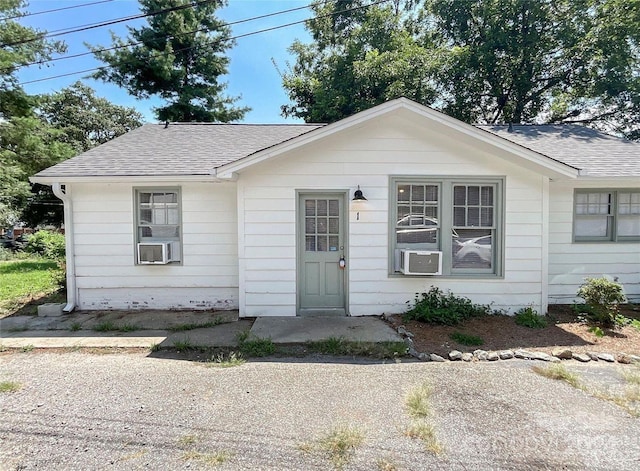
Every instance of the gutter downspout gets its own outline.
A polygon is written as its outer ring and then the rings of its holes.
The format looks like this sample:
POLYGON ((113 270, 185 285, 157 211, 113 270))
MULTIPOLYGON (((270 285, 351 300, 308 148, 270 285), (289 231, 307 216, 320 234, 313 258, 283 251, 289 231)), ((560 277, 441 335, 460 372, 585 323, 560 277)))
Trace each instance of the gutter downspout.
POLYGON ((75 260, 74 247, 73 209, 71 198, 66 187, 63 189, 61 183, 52 183, 52 190, 54 195, 63 201, 64 207, 65 240, 66 252, 66 272, 67 294, 67 303, 63 311, 69 313, 73 311, 76 306, 77 299, 76 294, 75 260))

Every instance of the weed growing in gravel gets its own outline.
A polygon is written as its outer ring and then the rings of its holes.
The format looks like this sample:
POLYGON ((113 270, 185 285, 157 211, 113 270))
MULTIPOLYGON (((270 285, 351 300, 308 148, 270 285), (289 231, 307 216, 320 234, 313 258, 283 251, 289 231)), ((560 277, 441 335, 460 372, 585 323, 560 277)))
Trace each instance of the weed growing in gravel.
POLYGON ((348 341, 342 338, 331 337, 327 339, 313 342, 306 343, 308 348, 311 352, 336 356, 369 356, 383 359, 390 358, 395 358, 406 355, 406 345, 402 342, 381 342, 377 343, 353 341, 348 341))
POLYGON ((327 453, 331 461, 337 469, 342 469, 350 460, 356 448, 363 443, 365 436, 363 432, 357 428, 344 426, 335 428, 326 436, 318 441, 318 445, 319 449, 327 453))
POLYGON ((426 382, 409 392, 406 398, 405 403, 408 413, 411 417, 418 418, 426 418, 430 416, 431 412, 431 397, 433 390, 429 383, 426 382))
POLYGON ((169 327, 168 331, 174 332, 178 332, 192 330, 202 328, 209 328, 214 327, 223 323, 223 317, 217 317, 213 321, 201 323, 190 323, 180 324, 175 326, 169 327))
POLYGON ((384 457, 386 458, 379 458, 376 462, 376 466, 379 471, 396 471, 399 469, 398 468, 391 458, 390 458, 384 457))
POLYGON ((161 345, 157 343, 151 344, 149 348, 151 352, 157 352, 161 350, 161 345))
POLYGON ((179 352, 183 352, 188 351, 194 349, 194 346, 188 337, 185 338, 181 340, 175 340, 173 343, 174 348, 179 352))
POLYGON ((20 351, 23 353, 28 353, 33 351, 35 347, 31 344, 27 345, 26 345, 20 348, 20 351))
POLYGON ((110 321, 105 321, 101 323, 96 325, 93 329, 95 331, 100 332, 104 332, 117 331, 118 329, 114 323, 110 321))
POLYGON ((271 339, 259 338, 254 338, 250 339, 248 338, 239 343, 240 353, 247 357, 263 357, 271 355, 275 353, 276 349, 275 345, 271 339))
POLYGON ((202 453, 195 450, 191 450, 184 453, 182 457, 186 462, 191 460, 200 462, 211 466, 215 466, 220 465, 224 463, 229 460, 232 456, 231 452, 225 451, 220 451, 213 453, 202 453))
POLYGON ((621 372, 622 376, 628 384, 635 385, 640 385, 640 367, 636 366, 635 368, 630 370, 624 369, 621 372))
POLYGON ((22 385, 20 383, 12 381, 3 381, 1 382, 0 383, 0 393, 8 393, 15 392, 21 389, 22 385))
POLYGON ((517 311, 514 318, 515 323, 518 325, 530 328, 543 328, 547 326, 547 321, 544 316, 539 315, 539 314, 536 310, 529 306, 530 307, 523 308, 517 311))
POLYGON ((178 441, 178 444, 182 447, 191 447, 195 445, 197 443, 198 439, 197 435, 193 434, 188 434, 181 436, 178 441))
POLYGON ((572 386, 578 389, 584 389, 582 384, 578 375, 573 373, 569 372, 565 366, 561 364, 553 364, 546 366, 535 366, 531 369, 536 373, 547 378, 555 380, 563 381, 572 386))
POLYGON ((231 352, 227 355, 221 353, 212 357, 210 361, 207 362, 207 366, 213 367, 224 368, 239 366, 247 362, 240 353, 231 352))
POLYGON ((438 454, 443 451, 442 447, 438 441, 437 438, 434 426, 423 421, 418 422, 414 422, 406 429, 405 434, 410 438, 422 441, 426 449, 433 454, 438 454))
POLYGON ((81 324, 78 322, 74 322, 70 325, 69 330, 74 332, 77 331, 81 330, 81 324))
POLYGON ((478 336, 463 333, 459 332, 455 332, 450 335, 451 339, 462 345, 469 346, 481 346, 484 342, 482 338, 478 336))
POLYGON ((597 326, 593 326, 588 329, 589 332, 594 334, 597 338, 601 338, 605 335, 603 330, 599 327, 597 326))
POLYGON ((432 410, 431 405, 431 397, 433 389, 428 382, 424 383, 410 391, 407 395, 405 400, 405 404, 408 414, 414 419, 405 431, 405 435, 413 439, 420 439, 424 444, 426 449, 432 453, 437 455, 444 450, 437 440, 435 428, 431 421, 432 410))

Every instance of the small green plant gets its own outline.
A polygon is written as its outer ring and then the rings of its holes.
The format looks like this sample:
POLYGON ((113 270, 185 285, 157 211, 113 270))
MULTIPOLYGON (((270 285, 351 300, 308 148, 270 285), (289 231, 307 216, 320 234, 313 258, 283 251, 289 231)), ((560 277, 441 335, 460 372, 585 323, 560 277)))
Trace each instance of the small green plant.
POLYGON ((20 350, 23 353, 28 353, 33 351, 35 347, 31 344, 29 344, 21 347, 20 350))
POLYGON ((70 325, 69 330, 74 332, 77 331, 81 330, 81 324, 78 322, 74 322, 70 325))
POLYGON ((536 373, 547 378, 555 380, 563 381, 572 386, 579 389, 583 389, 579 376, 573 373, 569 372, 565 366, 561 364, 552 364, 545 367, 535 366, 531 369, 536 373))
POLYGON ((182 459, 186 461, 198 461, 207 465, 214 466, 220 465, 224 463, 229 460, 232 456, 232 454, 226 451, 220 451, 213 453, 202 453, 195 450, 191 450, 183 453, 182 459))
POLYGON ((391 458, 387 457, 383 457, 376 460, 376 466, 379 471, 397 471, 398 469, 397 465, 394 462, 391 458))
POLYGON ((514 319, 516 324, 522 326, 530 328, 545 328, 547 325, 547 321, 544 316, 540 315, 537 311, 530 306, 528 306, 517 311, 514 319))
POLYGON ((482 338, 478 336, 463 333, 459 332, 455 332, 450 334, 450 338, 458 343, 462 345, 469 346, 478 346, 483 345, 484 342, 482 338))
POLYGON ((601 338, 605 336, 604 332, 600 327, 596 326, 593 326, 588 329, 589 332, 594 334, 596 337, 601 338))
POLYGON ((21 389, 22 385, 20 383, 12 381, 3 381, 1 382, 0 383, 0 393, 9 393, 16 392, 21 389))
POLYGON ((246 357, 263 357, 275 354, 276 348, 271 339, 259 338, 247 338, 239 343, 240 353, 246 357))
POLYGON ((123 332, 129 332, 137 330, 137 326, 130 324, 125 324, 118 327, 118 331, 123 332))
POLYGON ((455 296, 452 292, 445 293, 436 287, 432 286, 428 292, 417 293, 415 297, 413 306, 404 314, 405 320, 414 320, 427 323, 446 325, 455 325, 469 318, 487 315, 492 313, 490 306, 473 304, 469 298, 455 296))
POLYGON ((37 254, 53 260, 64 260, 65 256, 65 238, 63 234, 45 230, 41 230, 29 236, 25 246, 24 251, 28 253, 37 254))
POLYGON ((107 332, 116 331, 119 329, 118 328, 113 322, 109 321, 105 321, 101 323, 96 325, 93 329, 94 331, 101 332, 107 332))
POLYGON ((333 429, 328 435, 319 441, 319 448, 328 454, 331 461, 337 469, 342 469, 349 461, 355 449, 363 443, 365 436, 363 432, 357 428, 344 426, 333 429))
POLYGON ((426 450, 434 454, 438 454, 442 452, 442 447, 437 439, 435 428, 432 424, 420 421, 422 422, 413 422, 405 431, 405 435, 413 439, 417 439, 423 442, 426 450))
POLYGON ((153 343, 155 344, 150 345, 150 347, 149 347, 151 352, 157 352, 161 350, 161 345, 157 343, 153 343))
POLYGON ((583 299, 588 307, 591 320, 606 327, 612 327, 616 325, 616 320, 619 310, 619 304, 624 303, 626 300, 622 290, 622 285, 614 281, 611 281, 604 277, 600 278, 587 278, 584 284, 579 288, 577 296, 583 299))
POLYGON ((407 395, 405 402, 408 414, 412 417, 417 418, 427 418, 431 413, 431 397, 433 389, 429 383, 426 382, 421 385, 411 390, 407 395))
POLYGON ((180 340, 175 340, 173 343, 174 348, 179 352, 185 352, 194 349, 194 346, 188 337, 185 338, 180 340))
POLYGON ((227 368, 232 367, 239 366, 247 362, 246 361, 241 354, 235 352, 231 352, 227 355, 222 353, 215 356, 207 363, 208 366, 222 368, 227 368))
POLYGON ((178 444, 182 447, 193 447, 197 443, 198 439, 197 435, 193 434, 188 434, 181 436, 178 441, 178 444))
POLYGON ((331 337, 327 339, 306 343, 309 351, 325 355, 342 356, 366 356, 384 359, 393 358, 397 358, 406 355, 407 348, 405 342, 381 342, 375 343, 369 342, 349 341, 342 338, 331 337))
POLYGON ((636 319, 632 319, 629 325, 640 332, 640 320, 636 319))
POLYGON ((169 327, 168 331, 175 332, 179 332, 192 330, 202 328, 207 328, 214 327, 223 323, 223 317, 218 317, 212 321, 201 323, 187 323, 169 327))

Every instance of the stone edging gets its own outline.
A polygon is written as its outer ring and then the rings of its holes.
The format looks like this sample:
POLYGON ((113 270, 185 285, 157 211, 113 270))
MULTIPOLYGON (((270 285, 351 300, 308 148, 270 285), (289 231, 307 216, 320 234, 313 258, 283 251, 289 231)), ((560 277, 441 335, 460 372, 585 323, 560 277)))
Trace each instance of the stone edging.
MULTIPOLYGON (((551 355, 543 352, 533 352, 521 349, 515 350, 488 351, 477 349, 472 353, 455 350, 449 351, 448 360, 468 362, 477 361, 493 361, 514 359, 536 360, 555 363, 572 359, 580 362, 601 361, 609 363, 618 363, 625 364, 640 363, 640 356, 623 353, 614 354, 593 352, 577 353, 565 348, 558 348, 553 350, 551 355)), ((396 330, 398 334, 402 336, 407 347, 408 354, 422 361, 446 362, 448 359, 433 353, 418 352, 415 348, 413 340, 414 335, 406 329, 405 325, 399 325, 396 330)))

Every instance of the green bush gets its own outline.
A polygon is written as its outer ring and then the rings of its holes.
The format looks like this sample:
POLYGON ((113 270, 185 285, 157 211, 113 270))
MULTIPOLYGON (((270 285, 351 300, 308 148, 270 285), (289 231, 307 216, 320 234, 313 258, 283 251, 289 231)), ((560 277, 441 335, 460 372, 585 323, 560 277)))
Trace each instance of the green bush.
POLYGON ((606 327, 612 327, 616 325, 620 303, 624 303, 626 299, 622 291, 622 285, 614 281, 611 281, 604 277, 600 278, 587 278, 584 283, 578 290, 577 296, 584 299, 588 315, 591 320, 606 327))
POLYGON ((530 328, 542 328, 546 327, 547 323, 545 317, 538 314, 538 312, 529 306, 530 307, 522 308, 516 312, 515 319, 515 323, 518 325, 530 328))
POLYGON ((404 316, 405 320, 414 320, 427 323, 446 325, 455 325, 469 318, 487 315, 492 313, 490 306, 473 304, 469 298, 455 296, 452 292, 445 293, 436 287, 432 286, 428 292, 418 293, 416 294, 413 307, 408 310, 404 316))
POLYGON ((24 250, 29 253, 37 254, 53 260, 63 260, 65 257, 65 238, 62 234, 50 231, 41 230, 29 236, 24 250))

